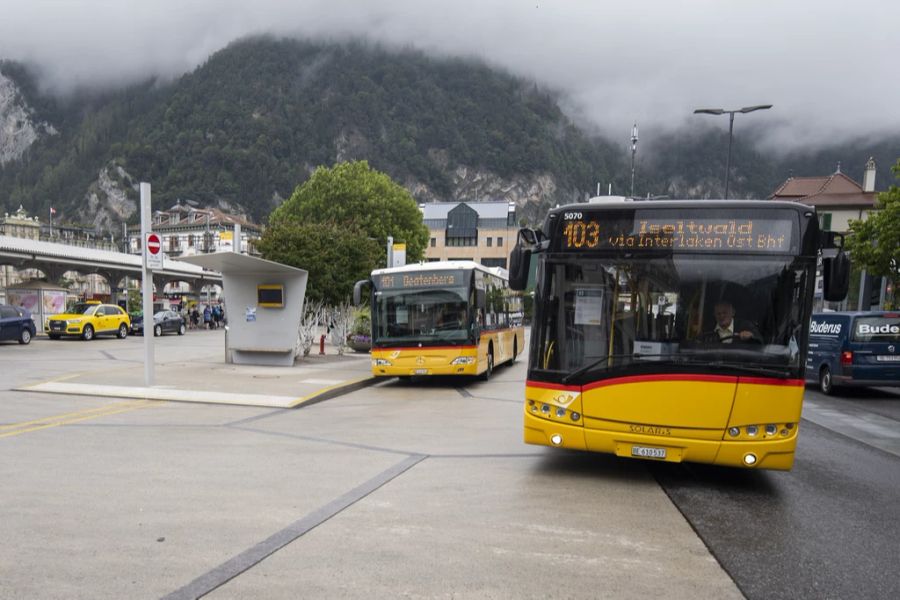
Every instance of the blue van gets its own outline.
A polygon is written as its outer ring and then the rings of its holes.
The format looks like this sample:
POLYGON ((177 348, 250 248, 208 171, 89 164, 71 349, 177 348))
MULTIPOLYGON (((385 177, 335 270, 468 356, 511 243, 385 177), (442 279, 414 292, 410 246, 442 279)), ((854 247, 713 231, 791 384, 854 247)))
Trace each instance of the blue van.
POLYGON ((900 312, 832 312, 812 314, 809 333, 809 348, 806 365, 806 381, 817 381, 822 392, 830 395, 836 386, 900 386, 900 312))

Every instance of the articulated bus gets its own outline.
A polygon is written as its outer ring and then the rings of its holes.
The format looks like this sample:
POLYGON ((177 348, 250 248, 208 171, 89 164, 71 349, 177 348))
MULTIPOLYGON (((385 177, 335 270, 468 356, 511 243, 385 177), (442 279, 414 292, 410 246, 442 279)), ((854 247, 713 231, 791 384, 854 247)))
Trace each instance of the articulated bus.
POLYGON ((376 376, 396 376, 402 378, 429 375, 478 375, 487 380, 496 365, 513 361, 523 348, 524 329, 514 316, 521 313, 521 297, 510 290, 506 270, 498 268, 489 268, 470 261, 443 261, 374 270, 370 279, 357 282, 354 291, 354 303, 359 305, 362 286, 369 284, 371 289, 372 329, 372 373, 376 376))
POLYGON ((789 470, 793 463, 802 405, 809 322, 819 258, 822 262, 826 300, 840 300, 846 295, 850 259, 836 247, 837 235, 820 233, 814 209, 802 204, 771 201, 631 201, 572 204, 550 211, 541 230, 521 229, 511 257, 510 280, 513 289, 525 288, 531 256, 536 255, 535 316, 532 329, 524 412, 524 438, 527 443, 616 454, 620 457, 789 470))

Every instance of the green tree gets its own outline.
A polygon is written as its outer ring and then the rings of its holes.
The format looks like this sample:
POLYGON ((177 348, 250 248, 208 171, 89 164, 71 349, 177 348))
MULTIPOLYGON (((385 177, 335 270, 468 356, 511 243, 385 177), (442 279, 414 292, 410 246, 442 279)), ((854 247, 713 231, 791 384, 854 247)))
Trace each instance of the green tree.
POLYGON ((384 264, 387 236, 393 236, 395 243, 406 243, 406 258, 411 262, 422 260, 429 235, 418 205, 407 190, 393 181, 385 174, 370 168, 366 160, 336 164, 333 168, 319 167, 306 182, 297 187, 290 199, 274 210, 270 217, 270 223, 275 226, 282 224, 334 223, 359 232, 360 241, 371 238, 379 244, 379 263, 384 264))
POLYGON ((307 299, 314 301, 320 300, 332 305, 346 301, 356 281, 367 278, 376 266, 380 248, 377 242, 369 239, 358 229, 334 222, 314 223, 304 223, 288 220, 278 222, 267 228, 257 247, 266 259, 308 270, 309 275, 306 292, 307 299))
MULTIPOLYGON (((855 264, 866 269, 868 273, 886 277, 891 283, 893 296, 890 300, 891 307, 896 307, 897 288, 900 281, 900 187, 893 185, 887 191, 879 194, 876 203, 876 210, 869 214, 865 221, 854 220, 850 224, 850 235, 844 244, 855 264)), ((892 168, 896 178, 900 179, 900 158, 892 168)))

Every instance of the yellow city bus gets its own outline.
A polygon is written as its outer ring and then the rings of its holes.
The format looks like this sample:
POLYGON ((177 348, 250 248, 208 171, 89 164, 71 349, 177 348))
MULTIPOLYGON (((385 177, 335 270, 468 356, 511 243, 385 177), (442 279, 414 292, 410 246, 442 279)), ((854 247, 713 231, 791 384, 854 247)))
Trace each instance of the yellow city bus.
POLYGON ((521 298, 510 290, 506 270, 496 267, 489 268, 470 261, 443 261, 374 270, 369 279, 357 283, 354 289, 354 302, 359 305, 362 287, 367 284, 371 287, 372 331, 372 373, 376 376, 408 378, 414 376, 441 375, 478 375, 485 380, 490 377, 495 366, 513 361, 523 348, 524 330, 515 317, 521 313, 521 298))
POLYGON ((527 443, 615 454, 619 456, 673 462, 687 461, 789 471, 793 463, 801 413, 809 321, 820 253, 830 255, 822 261, 826 300, 841 300, 846 294, 850 269, 846 255, 835 247, 835 236, 820 233, 814 209, 801 204, 769 201, 627 201, 601 201, 552 209, 541 230, 521 229, 511 257, 510 280, 513 289, 525 288, 531 256, 536 255, 535 307, 524 408, 524 438, 527 443))

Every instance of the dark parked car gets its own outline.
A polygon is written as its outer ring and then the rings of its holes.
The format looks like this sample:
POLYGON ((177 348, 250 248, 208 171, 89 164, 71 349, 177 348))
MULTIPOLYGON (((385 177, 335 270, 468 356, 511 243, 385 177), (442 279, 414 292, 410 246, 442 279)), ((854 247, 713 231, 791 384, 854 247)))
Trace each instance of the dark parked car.
MULTIPOLYGON (((176 333, 179 335, 184 335, 186 328, 185 319, 175 312, 167 310, 157 312, 153 316, 154 324, 153 328, 154 336, 159 336, 165 333, 176 333)), ((143 335, 144 327, 143 316, 137 316, 132 319, 132 334, 138 334, 143 335)))
POLYGON ((8 305, 0 305, 0 341, 17 341, 21 344, 29 344, 36 332, 36 327, 31 317, 30 312, 24 309, 8 305))

